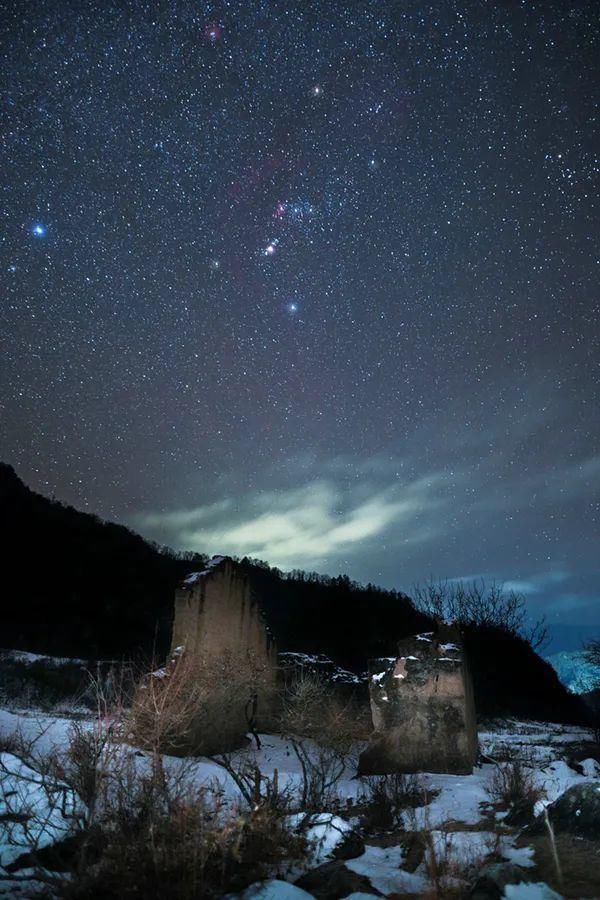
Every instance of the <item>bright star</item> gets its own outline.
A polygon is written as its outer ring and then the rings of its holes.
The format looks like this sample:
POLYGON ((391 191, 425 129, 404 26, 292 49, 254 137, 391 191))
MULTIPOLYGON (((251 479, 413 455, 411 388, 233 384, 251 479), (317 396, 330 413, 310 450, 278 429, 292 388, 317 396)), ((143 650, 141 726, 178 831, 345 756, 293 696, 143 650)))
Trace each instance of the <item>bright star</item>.
POLYGON ((264 250, 263 254, 268 257, 272 257, 275 254, 278 242, 278 239, 275 239, 269 243, 264 250))
POLYGON ((221 39, 223 32, 222 26, 215 22, 205 24, 204 33, 205 37, 210 43, 215 44, 221 39))
POLYGON ((317 96, 317 97, 321 95, 323 91, 322 87, 318 84, 317 84, 313 86, 312 91, 313 96, 317 96))
POLYGON ((46 226, 40 223, 35 223, 31 228, 31 232, 35 238, 36 237, 40 238, 45 236, 47 232, 46 226))
POLYGON ((293 314, 297 312, 298 310, 298 305, 294 302, 290 302, 287 307, 289 312, 293 314))

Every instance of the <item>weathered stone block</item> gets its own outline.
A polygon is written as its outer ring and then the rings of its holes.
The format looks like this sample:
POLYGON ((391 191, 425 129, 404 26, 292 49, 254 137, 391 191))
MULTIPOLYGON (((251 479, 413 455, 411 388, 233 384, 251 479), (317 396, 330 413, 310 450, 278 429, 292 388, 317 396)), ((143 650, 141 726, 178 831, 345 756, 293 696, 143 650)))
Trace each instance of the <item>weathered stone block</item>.
POLYGON ((248 578, 231 558, 217 556, 210 560, 205 570, 190 574, 176 590, 171 652, 175 655, 183 651, 189 657, 196 659, 204 671, 226 660, 232 682, 246 677, 248 683, 246 693, 236 691, 236 704, 221 711, 242 735, 251 727, 266 729, 271 725, 276 703, 277 655, 274 643, 269 633, 257 598, 253 596, 248 578))
POLYGON ((477 735, 472 685, 457 629, 442 625, 437 632, 418 635, 401 641, 397 658, 371 661, 370 695, 374 732, 367 748, 360 757, 359 774, 383 774, 397 772, 441 772, 461 774, 471 773, 477 757, 477 735))

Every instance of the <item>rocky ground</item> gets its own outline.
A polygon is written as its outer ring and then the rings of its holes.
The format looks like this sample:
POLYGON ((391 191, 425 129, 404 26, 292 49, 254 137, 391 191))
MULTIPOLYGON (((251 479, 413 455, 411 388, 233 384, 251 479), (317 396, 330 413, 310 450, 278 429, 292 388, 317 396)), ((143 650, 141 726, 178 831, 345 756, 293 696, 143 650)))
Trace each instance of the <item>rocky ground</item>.
MULTIPOLYGON (((600 769, 598 748, 587 730, 541 723, 505 721, 489 723, 479 731, 481 762, 470 776, 425 774, 393 784, 390 779, 355 778, 354 758, 347 758, 345 768, 325 799, 323 809, 290 817, 289 826, 292 831, 301 821, 311 849, 305 860, 275 867, 271 878, 251 886, 239 895, 245 898, 334 898, 366 896, 405 897, 558 897, 600 898, 600 769), (516 770, 530 794, 505 790, 516 770)), ((63 817, 55 810, 41 809, 48 799, 35 772, 17 753, 11 753, 8 737, 18 732, 25 741, 34 739, 38 753, 55 750, 66 743, 73 716, 7 709, 0 711, 0 734, 4 739, 0 801, 0 872, 3 876, 0 892, 5 896, 32 896, 36 882, 26 855, 32 827, 26 818, 33 810, 44 823, 43 833, 35 835, 40 848, 64 839, 63 817), (22 821, 15 820, 15 796, 22 799, 22 821)), ((239 786, 231 773, 250 763, 271 780, 276 772, 280 790, 300 790, 303 769, 291 738, 262 734, 260 750, 253 744, 229 757, 227 772, 218 761, 206 759, 190 761, 186 775, 196 783, 217 784, 226 801, 239 800, 239 786)), ((174 771, 182 761, 166 757, 165 767, 174 771)), ((131 749, 143 766, 146 754, 131 749)), ((77 804, 78 798, 68 794, 63 802, 77 804)), ((82 712, 81 716, 92 725, 92 716, 82 712)))
MULTIPOLYGON (((295 735, 263 734, 243 748, 221 759, 160 757, 168 779, 192 792, 205 785, 225 811, 254 804, 252 780, 260 773, 259 793, 276 792, 285 802, 284 831, 302 838, 303 852, 292 859, 284 855, 264 868, 265 878, 229 894, 247 900, 285 900, 384 897, 475 898, 600 898, 600 747, 587 729, 545 723, 504 720, 479 724, 479 762, 470 776, 423 773, 417 776, 356 777, 362 742, 342 751, 295 735)), ((70 701, 56 700, 56 685, 76 683, 81 661, 43 661, 31 654, 11 654, 4 661, 4 680, 13 693, 0 704, 0 897, 33 897, 41 888, 52 894, 52 873, 58 857, 55 851, 72 841, 73 823, 86 819, 86 797, 60 778, 60 764, 72 753, 74 729, 81 735, 101 733, 107 740, 109 764, 120 767, 125 756, 140 777, 152 768, 152 754, 137 747, 104 710, 103 717, 70 701), (36 666, 36 679, 55 705, 44 710, 28 693, 14 687, 23 680, 22 666, 36 666), (54 676, 67 666, 69 678, 54 676)))

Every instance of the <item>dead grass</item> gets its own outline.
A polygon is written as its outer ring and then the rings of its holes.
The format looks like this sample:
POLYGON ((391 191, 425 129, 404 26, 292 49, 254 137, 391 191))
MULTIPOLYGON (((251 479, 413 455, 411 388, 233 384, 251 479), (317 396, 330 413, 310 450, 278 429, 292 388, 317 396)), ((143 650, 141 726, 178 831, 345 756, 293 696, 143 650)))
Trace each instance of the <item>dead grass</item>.
POLYGON ((391 774, 369 779, 358 799, 358 804, 361 810, 360 816, 363 829, 368 832, 388 831, 392 829, 405 829, 404 812, 429 804, 435 796, 434 792, 428 792, 417 775, 391 774))
MULTIPOLYGON (((254 778, 258 786, 247 802, 225 804, 220 789, 195 785, 191 770, 194 761, 183 761, 167 770, 159 753, 141 755, 114 739, 112 727, 99 719, 94 727, 74 725, 66 752, 28 755, 26 745, 20 745, 23 760, 33 770, 35 782, 46 801, 31 809, 25 792, 21 809, 16 795, 7 806, 9 818, 2 825, 16 829, 26 818, 29 840, 15 833, 15 845, 27 854, 27 868, 33 869, 40 884, 47 884, 52 896, 69 900, 97 900, 101 898, 130 898, 203 900, 236 891, 305 855, 307 843, 300 829, 289 827, 290 798, 278 788, 277 777, 268 781, 254 778), (46 852, 35 836, 59 815, 64 846, 53 851, 55 858, 61 857, 61 871, 48 872, 46 852), (66 796, 76 790, 86 803, 65 803, 66 796)), ((15 881, 23 877, 17 872, 10 875, 15 881)))
POLYGON ((366 740, 372 730, 372 726, 368 706, 351 698, 345 697, 343 693, 316 673, 302 671, 287 684, 283 692, 279 728, 282 733, 310 738, 319 744, 325 745, 345 754, 350 754, 354 749, 357 741, 366 740))
POLYGON ((173 755, 208 755, 241 746, 248 730, 253 728, 253 717, 258 697, 265 698, 269 685, 268 673, 263 665, 252 657, 234 659, 230 655, 204 660, 184 652, 175 657, 163 668, 138 680, 128 705, 126 728, 129 739, 138 746, 173 755))
POLYGON ((461 900, 469 895, 470 886, 488 854, 479 854, 473 853, 469 858, 465 858, 464 854, 459 858, 453 846, 453 832, 435 832, 427 829, 421 834, 425 845, 424 859, 429 884, 422 896, 426 900, 461 900))
POLYGON ((538 835, 524 835, 516 842, 520 846, 528 846, 534 848, 535 869, 528 870, 538 880, 548 883, 553 889, 567 898, 600 898, 600 845, 596 842, 565 834, 555 835, 556 852, 559 859, 563 881, 559 883, 554 861, 553 850, 547 834, 538 835))
POLYGON ((497 764, 487 789, 492 801, 508 811, 506 823, 512 825, 525 825, 533 820, 535 804, 544 797, 544 791, 536 784, 534 775, 535 771, 534 765, 521 759, 515 759, 509 762, 497 764))

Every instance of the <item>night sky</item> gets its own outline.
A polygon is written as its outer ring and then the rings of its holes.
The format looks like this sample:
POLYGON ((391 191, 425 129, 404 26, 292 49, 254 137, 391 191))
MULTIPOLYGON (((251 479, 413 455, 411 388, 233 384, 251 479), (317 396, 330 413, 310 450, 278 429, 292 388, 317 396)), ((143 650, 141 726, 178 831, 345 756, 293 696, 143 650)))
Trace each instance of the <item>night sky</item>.
POLYGON ((405 589, 428 577, 494 577, 520 589, 553 622, 600 623, 600 338, 598 286, 598 3, 575 0, 376 0, 241 0, 237 2, 86 0, 14 0, 1 8, 0 180, 1 378, 0 456, 34 489, 120 522, 175 548, 256 556, 286 568, 314 569, 405 589))

